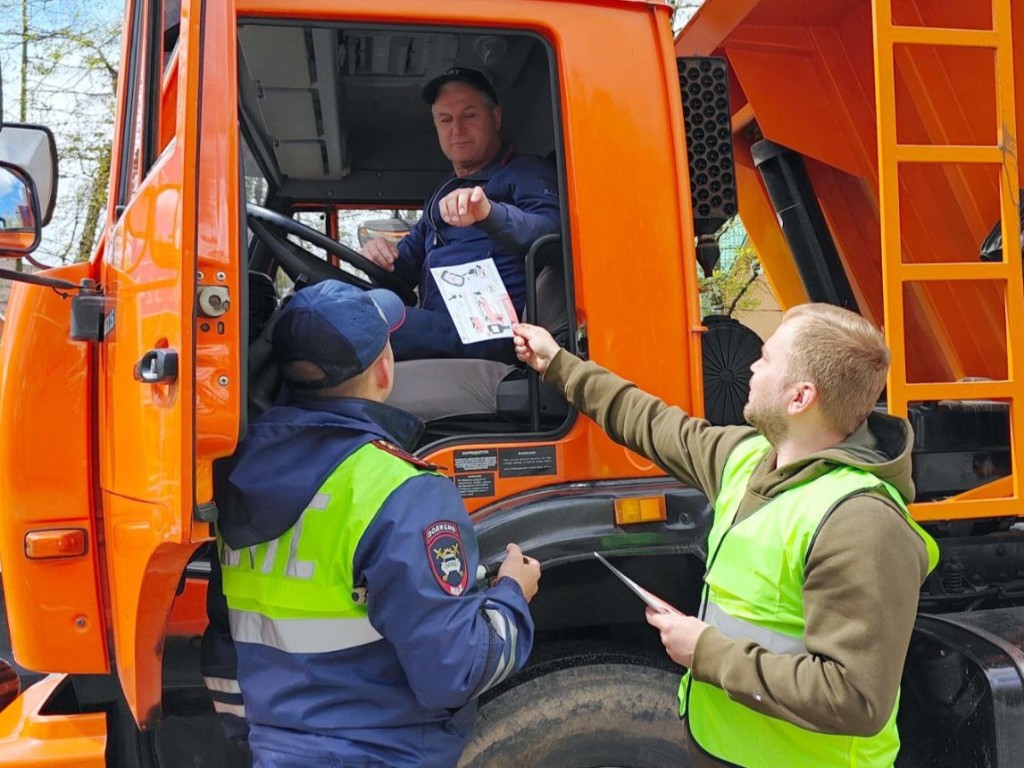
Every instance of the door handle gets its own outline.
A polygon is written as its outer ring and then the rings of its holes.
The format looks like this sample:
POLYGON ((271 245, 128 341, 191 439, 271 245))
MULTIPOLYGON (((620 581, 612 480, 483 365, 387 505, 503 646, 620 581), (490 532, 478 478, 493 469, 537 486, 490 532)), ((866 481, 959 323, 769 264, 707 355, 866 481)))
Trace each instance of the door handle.
POLYGON ((170 384, 177 380, 178 372, 178 353, 172 349, 159 348, 150 350, 137 362, 134 368, 134 377, 137 381, 148 384, 170 384))

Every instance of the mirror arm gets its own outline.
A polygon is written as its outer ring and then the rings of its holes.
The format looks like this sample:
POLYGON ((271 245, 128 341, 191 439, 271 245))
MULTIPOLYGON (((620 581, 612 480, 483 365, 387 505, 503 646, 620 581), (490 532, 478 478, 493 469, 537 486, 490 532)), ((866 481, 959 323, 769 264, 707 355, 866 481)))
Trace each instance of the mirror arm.
POLYGON ((60 290, 77 290, 81 287, 77 284, 63 279, 53 278, 2 268, 0 268, 0 278, 18 282, 22 282, 45 287, 49 287, 60 290))

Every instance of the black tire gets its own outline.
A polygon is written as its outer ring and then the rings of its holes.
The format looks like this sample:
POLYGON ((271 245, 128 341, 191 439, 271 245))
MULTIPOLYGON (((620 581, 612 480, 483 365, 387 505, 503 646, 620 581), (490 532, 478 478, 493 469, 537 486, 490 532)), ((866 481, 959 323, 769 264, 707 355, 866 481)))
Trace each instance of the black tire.
POLYGON ((595 768, 606 765, 621 768, 690 768, 691 764, 686 753, 676 694, 680 677, 674 671, 626 663, 601 663, 557 668, 507 690, 482 705, 475 733, 463 755, 459 768, 495 768, 512 765, 523 768, 595 768))

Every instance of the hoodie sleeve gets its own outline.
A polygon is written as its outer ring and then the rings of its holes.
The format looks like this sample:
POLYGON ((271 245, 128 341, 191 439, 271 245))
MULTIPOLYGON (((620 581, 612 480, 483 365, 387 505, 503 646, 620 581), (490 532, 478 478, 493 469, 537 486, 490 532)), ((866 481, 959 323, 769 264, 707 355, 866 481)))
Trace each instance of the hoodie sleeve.
POLYGON ((487 591, 478 590, 475 577, 479 559, 474 531, 459 494, 449 479, 426 473, 407 480, 387 500, 363 536, 354 557, 355 582, 366 584, 370 624, 394 647, 415 696, 427 708, 459 708, 524 665, 533 645, 533 622, 520 587, 513 579, 500 579, 487 591))
POLYGON ((222 588, 222 575, 217 547, 211 544, 209 548, 210 577, 207 589, 207 609, 209 624, 202 638, 201 651, 201 670, 215 710, 228 738, 244 746, 247 744, 249 727, 246 718, 245 708, 237 678, 237 662, 234 644, 230 634, 227 603, 222 588))
POLYGON ((715 499, 720 489, 722 472, 729 454, 738 443, 754 432, 749 428, 712 426, 706 420, 693 418, 680 408, 668 405, 658 398, 641 390, 634 384, 592 362, 585 362, 563 349, 556 354, 543 378, 544 382, 564 392, 569 401, 598 424, 613 440, 650 459, 668 473, 703 492, 710 499, 715 499))
POLYGON ((512 161, 510 168, 499 177, 505 182, 501 184, 488 183, 486 191, 491 202, 491 211, 487 218, 476 225, 486 233, 501 247, 524 256, 533 242, 541 236, 560 231, 560 210, 557 179, 553 165, 536 157, 522 156, 512 161))

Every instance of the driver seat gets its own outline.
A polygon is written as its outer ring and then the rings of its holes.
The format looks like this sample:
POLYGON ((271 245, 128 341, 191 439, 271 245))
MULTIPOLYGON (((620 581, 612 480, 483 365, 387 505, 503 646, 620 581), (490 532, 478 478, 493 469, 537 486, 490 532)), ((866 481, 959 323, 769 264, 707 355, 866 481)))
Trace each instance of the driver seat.
MULTIPOLYGON (((396 362, 395 385, 387 403, 412 413, 427 423, 432 432, 437 422, 454 420, 463 425, 465 421, 522 420, 529 412, 526 372, 518 366, 482 359, 424 359, 396 362)), ((535 317, 526 319, 547 329, 562 346, 567 345, 570 329, 565 281, 562 268, 560 241, 556 237, 547 243, 538 243, 536 263, 545 263, 536 277, 535 317)), ((557 417, 568 411, 565 401, 548 388, 541 384, 541 410, 546 416, 557 417)))

